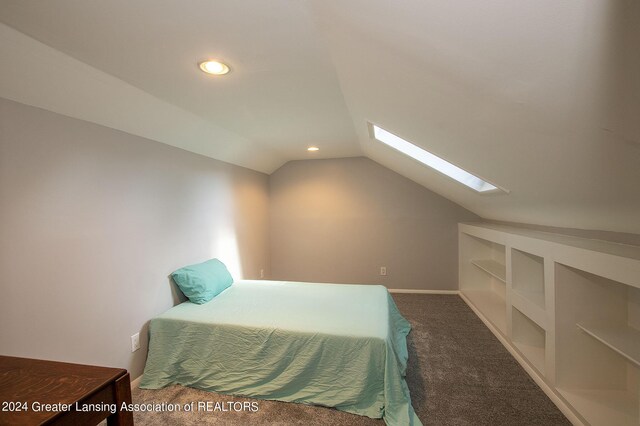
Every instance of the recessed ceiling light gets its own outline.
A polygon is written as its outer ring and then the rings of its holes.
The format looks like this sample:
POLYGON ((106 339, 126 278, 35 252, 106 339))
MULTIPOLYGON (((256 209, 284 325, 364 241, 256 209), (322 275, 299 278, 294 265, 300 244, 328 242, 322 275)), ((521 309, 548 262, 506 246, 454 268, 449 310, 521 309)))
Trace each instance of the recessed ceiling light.
POLYGON ((226 74, 230 71, 229 67, 225 64, 221 62, 211 60, 209 61, 200 62, 199 66, 202 71, 209 74, 218 75, 222 75, 226 74))
POLYGON ((307 148, 307 151, 312 152, 320 151, 319 150, 319 148, 315 146, 311 146, 307 148))

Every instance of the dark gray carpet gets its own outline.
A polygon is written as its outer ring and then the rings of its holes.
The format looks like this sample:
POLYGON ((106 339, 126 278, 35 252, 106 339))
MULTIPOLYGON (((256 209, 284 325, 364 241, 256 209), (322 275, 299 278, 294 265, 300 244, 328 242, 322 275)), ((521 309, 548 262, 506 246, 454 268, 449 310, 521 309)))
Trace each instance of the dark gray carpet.
MULTIPOLYGON (((407 379, 416 413, 425 425, 546 425, 570 425, 563 415, 538 387, 502 345, 458 296, 434 295, 395 294, 394 298, 400 310, 413 326, 409 339, 409 361, 407 379)), ((258 401, 258 412, 212 412, 188 413, 182 412, 144 413, 136 412, 134 418, 137 425, 196 425, 205 424, 244 425, 248 424, 271 425, 384 425, 381 421, 340 412, 334 409, 273 401, 258 401)), ((184 404, 194 401, 232 402, 257 401, 247 398, 233 397, 177 386, 159 390, 134 390, 133 403, 167 402, 184 404)))

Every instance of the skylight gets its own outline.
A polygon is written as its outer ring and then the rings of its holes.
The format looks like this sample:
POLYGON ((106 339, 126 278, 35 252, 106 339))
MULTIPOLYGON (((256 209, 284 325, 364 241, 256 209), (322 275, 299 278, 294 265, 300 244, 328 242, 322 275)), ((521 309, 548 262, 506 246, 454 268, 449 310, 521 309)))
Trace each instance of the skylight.
POLYGON ((377 126, 372 124, 373 134, 374 138, 379 141, 424 164, 480 193, 498 190, 497 187, 433 154, 391 133, 377 126))

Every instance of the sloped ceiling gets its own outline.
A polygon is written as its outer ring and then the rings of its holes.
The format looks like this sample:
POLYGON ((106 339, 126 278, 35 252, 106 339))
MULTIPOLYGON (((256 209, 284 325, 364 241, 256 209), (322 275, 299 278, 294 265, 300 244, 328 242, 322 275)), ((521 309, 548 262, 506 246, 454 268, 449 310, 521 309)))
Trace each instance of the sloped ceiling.
POLYGON ((635 0, 513 1, 347 0, 343 1, 257 0, 223 1, 150 0, 94 2, 79 0, 4 0, 0 5, 2 27, 0 96, 92 121, 268 173, 292 159, 341 157, 364 155, 487 218, 546 225, 640 233, 640 3, 635 0), (368 138, 367 122, 375 123, 474 173, 511 191, 504 195, 479 195, 368 138), (233 69, 224 79, 211 78, 197 71, 196 63, 209 57, 225 59, 233 69), (321 151, 312 157, 306 150, 307 145, 320 145, 321 151), (32 70, 43 56, 46 70, 32 70))

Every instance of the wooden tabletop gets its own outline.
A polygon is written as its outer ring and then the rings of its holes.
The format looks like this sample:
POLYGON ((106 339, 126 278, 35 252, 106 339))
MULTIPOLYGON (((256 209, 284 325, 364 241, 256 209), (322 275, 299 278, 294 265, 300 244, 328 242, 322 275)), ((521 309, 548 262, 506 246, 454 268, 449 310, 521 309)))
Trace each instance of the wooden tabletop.
POLYGON ((68 404, 72 406, 77 402, 86 400, 105 388, 112 386, 121 378, 126 377, 129 383, 127 370, 123 369, 102 367, 5 356, 0 356, 0 405, 0 424, 38 424, 47 423, 67 414, 69 410, 64 411, 48 408, 35 411, 45 404, 68 404), (22 407, 8 407, 10 402, 19 403, 22 407))

